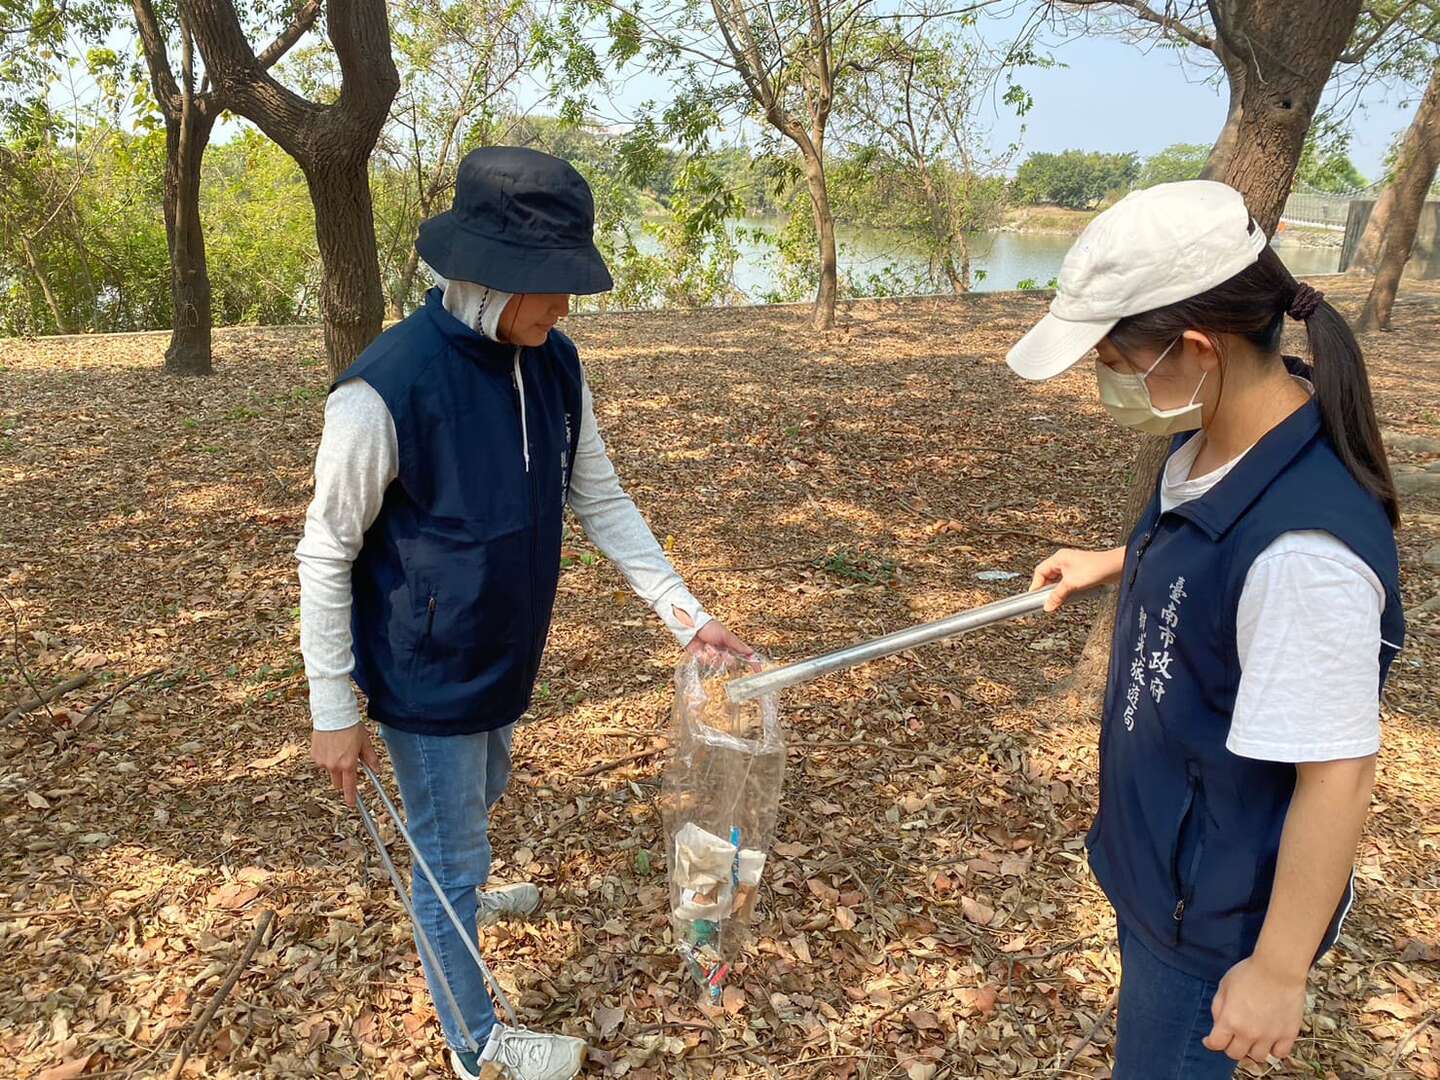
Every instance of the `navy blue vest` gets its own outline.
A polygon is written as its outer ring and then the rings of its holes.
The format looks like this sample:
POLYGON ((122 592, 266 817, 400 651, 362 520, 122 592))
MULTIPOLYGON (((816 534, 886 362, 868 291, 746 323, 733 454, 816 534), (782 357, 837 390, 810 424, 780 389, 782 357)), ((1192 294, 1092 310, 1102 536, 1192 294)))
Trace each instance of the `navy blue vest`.
MULTIPOLYGON (((1360 486, 1334 452, 1313 399, 1272 430, 1207 494, 1161 515, 1157 490, 1128 544, 1120 592, 1101 735, 1099 808, 1087 841, 1092 869, 1119 916, 1161 959, 1198 977, 1216 981, 1253 950, 1267 911, 1284 819, 1294 790, 1295 766, 1239 757, 1225 748, 1241 671, 1236 642, 1237 607, 1247 572, 1257 556, 1284 532, 1322 529, 1344 542, 1372 569, 1385 588, 1380 661, 1381 684, 1403 639, 1404 619, 1398 588, 1398 558, 1393 531, 1381 504, 1360 486)), ((1348 888, 1320 951, 1332 944, 1351 897, 1348 888)))
POLYGON ((490 341, 443 310, 439 289, 430 291, 423 307, 377 339, 335 383, 361 377, 382 396, 393 418, 398 442, 398 476, 386 491, 382 509, 366 534, 352 574, 355 681, 368 694, 370 715, 382 723, 421 734, 465 734, 498 728, 517 720, 527 708, 549 627, 558 579, 563 514, 579 431, 583 377, 573 342, 555 330, 540 348, 520 350, 529 465, 522 436, 522 405, 513 367, 518 349, 490 341))

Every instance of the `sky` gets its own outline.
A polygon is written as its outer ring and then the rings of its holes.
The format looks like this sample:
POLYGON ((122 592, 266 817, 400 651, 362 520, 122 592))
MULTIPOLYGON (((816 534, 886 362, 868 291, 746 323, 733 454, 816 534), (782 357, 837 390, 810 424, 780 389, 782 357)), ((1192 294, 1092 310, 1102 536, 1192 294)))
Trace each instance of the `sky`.
MULTIPOLYGON (((1074 148, 1112 152, 1136 151, 1142 158, 1175 143, 1212 144, 1226 114, 1226 93, 1196 61, 1207 55, 1197 49, 1147 48, 1142 44, 1100 36, 1059 39, 1051 35, 1049 52, 1063 67, 1025 70, 1018 80, 1032 95, 1035 104, 1022 123, 1002 103, 988 108, 981 121, 992 126, 992 142, 1001 147, 1021 138, 1022 153, 1059 151, 1074 148)), ((1352 93, 1344 98, 1352 129, 1351 158, 1366 178, 1376 179, 1391 141, 1408 123, 1422 88, 1396 87, 1373 83, 1357 98, 1352 93)), ((624 113, 647 99, 665 100, 670 90, 662 78, 642 73, 630 78, 616 97, 617 112, 624 113)), ((1004 42, 1020 28, 1018 17, 983 20, 979 27, 988 42, 1004 42)))
MULTIPOLYGON (((1224 122, 1228 98, 1224 87, 1204 78, 1205 72, 1192 63, 1183 66, 1175 49, 1143 49, 1126 41, 1094 37, 1066 42, 1054 54, 1066 67, 1027 72, 1019 80, 1034 97, 1035 107, 1025 119, 1025 151, 1057 151, 1074 147, 1112 152, 1137 151, 1143 158, 1173 143, 1211 144, 1224 122)), ((1408 125, 1415 101, 1410 90, 1372 84, 1360 97, 1361 106, 1351 114, 1351 158, 1366 178, 1376 178, 1394 136, 1408 125)), ((997 123, 996 134, 1014 137, 1017 121, 997 123)))
MULTIPOLYGON (((1205 77, 1207 70, 1195 62, 1207 55, 1196 49, 1153 48, 1104 36, 1073 36, 1061 41, 1054 35, 1042 42, 1061 66, 1023 71, 1019 79, 1036 103, 1022 123, 1000 102, 987 106, 980 122, 992 128, 992 142, 1000 148, 1019 138, 1022 148, 1016 163, 1030 152, 1075 149, 1137 153, 1143 158, 1174 143, 1211 144, 1222 125, 1226 107, 1224 87, 1205 77)), ((1375 180, 1394 137, 1407 126, 1422 87, 1388 86, 1374 81, 1358 97, 1349 94, 1345 99, 1352 136, 1350 156, 1365 177, 1375 180)), ((606 120, 630 115, 646 99, 665 101, 672 93, 664 78, 640 70, 616 89, 606 120)), ((1007 41, 1020 27, 1020 16, 984 19, 978 28, 989 42, 1007 41)), ((538 80, 520 91, 522 107, 545 112, 544 89, 538 80)), ((228 122, 217 129, 216 138, 224 140, 238 125, 228 122)), ((122 50, 134 44, 121 34, 111 43, 122 50)), ((1023 2, 1014 5, 1023 12, 1034 9, 1023 2)))

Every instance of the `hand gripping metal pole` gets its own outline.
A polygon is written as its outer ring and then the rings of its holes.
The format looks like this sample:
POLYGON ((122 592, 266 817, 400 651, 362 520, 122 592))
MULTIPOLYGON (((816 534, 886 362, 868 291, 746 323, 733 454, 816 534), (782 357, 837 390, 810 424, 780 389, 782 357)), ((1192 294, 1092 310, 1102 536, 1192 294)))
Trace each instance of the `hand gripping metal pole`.
MULTIPOLYGON (((511 1027, 520 1028, 515 1012, 504 990, 480 954, 473 927, 468 929, 462 923, 424 857, 413 840, 400 814, 384 789, 377 775, 367 764, 361 762, 360 766, 374 787, 376 794, 410 851, 415 864, 419 868, 469 952, 496 1002, 500 1005, 511 1027)), ((473 1051, 479 1050, 439 963, 433 946, 416 916, 412 900, 390 856, 379 831, 358 790, 356 802, 364 826, 377 845, 382 862, 397 890, 402 904, 415 927, 416 937, 440 983, 447 1004, 454 1013, 469 1048, 473 1051)))
POLYGON ((732 680, 726 684, 726 695, 734 704, 771 694, 831 672, 844 669, 1042 609, 1054 590, 1052 586, 1010 597, 962 612, 937 621, 913 626, 884 636, 787 665, 732 680))

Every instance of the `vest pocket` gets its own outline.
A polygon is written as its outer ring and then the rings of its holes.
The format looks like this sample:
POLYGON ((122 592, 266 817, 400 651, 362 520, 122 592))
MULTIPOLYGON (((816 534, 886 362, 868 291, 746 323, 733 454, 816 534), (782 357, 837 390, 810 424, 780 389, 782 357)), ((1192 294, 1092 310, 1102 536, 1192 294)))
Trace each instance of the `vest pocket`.
POLYGON ((495 717, 502 723, 517 718, 525 706, 529 687, 529 660, 533 647, 528 631, 534 586, 530 572, 532 533, 520 530, 486 542, 473 542, 436 531, 425 536, 426 546, 412 579, 410 598, 400 618, 410 654, 400 657, 404 678, 396 693, 396 714, 434 724, 459 724, 495 717))
POLYGON ((427 587, 425 591, 428 595, 421 631, 417 639, 411 660, 409 676, 409 683, 413 686, 424 657, 430 651, 438 603, 435 591, 427 587))
POLYGON ((1174 903, 1171 915, 1174 944, 1180 945, 1185 914, 1193 899, 1205 846, 1203 802, 1203 792, 1197 766, 1192 763, 1187 765, 1186 790, 1175 830, 1170 862, 1171 881, 1174 903))

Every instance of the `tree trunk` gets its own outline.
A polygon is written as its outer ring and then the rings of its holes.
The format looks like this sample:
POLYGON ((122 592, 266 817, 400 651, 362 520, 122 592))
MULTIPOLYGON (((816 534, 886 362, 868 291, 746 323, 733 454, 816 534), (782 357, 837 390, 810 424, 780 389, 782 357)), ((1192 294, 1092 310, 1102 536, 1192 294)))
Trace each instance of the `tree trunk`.
POLYGON ((956 265, 953 256, 949 251, 942 256, 941 267, 951 287, 953 294, 957 296, 962 295, 967 291, 963 281, 961 271, 956 265))
MULTIPOLYGON (((215 121, 227 105, 214 90, 195 95, 195 40, 188 6, 182 3, 174 8, 181 44, 181 78, 177 83, 167 53, 167 38, 151 0, 131 0, 136 29, 151 77, 151 89, 166 121, 166 156, 163 204, 171 271, 172 333, 165 355, 165 370, 177 374, 209 374, 212 370, 212 316, 211 295, 199 201, 202 162, 215 121)), ((319 10, 319 0, 305 0, 290 23, 258 57, 250 52, 250 60, 262 75, 312 26, 319 10)), ((243 42, 236 20, 235 31, 243 42)))
POLYGON ((320 302, 324 323, 324 336, 332 379, 339 376, 380 332, 384 308, 376 251, 376 241, 366 156, 355 159, 347 155, 336 160, 332 155, 315 162, 305 171, 314 207, 316 236, 323 266, 320 302))
POLYGON ((1240 122, 1243 112, 1245 65, 1239 58, 1229 55, 1221 44, 1217 42, 1216 49, 1226 74, 1228 93, 1228 107, 1226 119, 1207 159, 1205 166, 1200 175, 1200 179, 1220 179, 1225 173, 1234 154, 1238 142, 1240 122))
POLYGON ((813 316, 813 327, 821 332, 834 327, 837 293, 837 264, 835 227, 823 165, 818 147, 802 147, 808 191, 810 196, 819 248, 819 281, 813 316))
POLYGON ((1437 98, 1436 82, 1440 77, 1440 65, 1435 65, 1425 94, 1418 106, 1396 159, 1393 174, 1373 208, 1347 270, 1375 272, 1382 264, 1396 205, 1410 180, 1413 170, 1425 168, 1426 144, 1433 136, 1437 98))
MULTIPOLYGON (((459 106, 451 115, 430 177, 421 183, 417 192, 418 219, 422 222, 433 216, 439 197, 453 189, 453 177, 447 184, 446 177, 449 157, 454 147, 459 126, 471 110, 470 97, 480 75, 480 67, 472 69, 462 94, 459 106)), ((407 313, 406 309, 419 267, 419 252, 412 243, 390 302, 390 315, 396 319, 403 319, 407 313)), ((419 154, 418 144, 415 153, 419 154)))
POLYGON ((286 34, 257 58, 241 26, 233 0, 182 0, 210 77, 228 108, 253 122, 295 160, 305 174, 315 212, 317 242, 323 263, 321 303, 330 373, 341 373, 380 331, 385 307, 379 269, 367 164, 400 82, 391 54, 387 7, 384 0, 329 0, 324 4, 328 37, 341 72, 341 90, 332 103, 322 104, 298 96, 268 74, 269 55, 281 50, 286 34))
POLYGON ((1241 191, 1253 216, 1268 236, 1273 235, 1284 208, 1314 112, 1338 56, 1347 43, 1359 13, 1360 0, 1273 0, 1263 4, 1240 0, 1208 0, 1222 54, 1244 59, 1239 118, 1235 128, 1233 150, 1214 176, 1241 191))
POLYGON ((1368 273, 1373 273, 1378 265, 1385 238, 1394 209, 1396 198, 1396 178, 1392 178, 1383 189, 1372 210, 1362 234, 1346 270, 1368 273))
POLYGON ((1431 79, 1407 134, 1404 153, 1391 186, 1396 193, 1391 221, 1384 242, 1374 282, 1357 325, 1358 330, 1389 329, 1392 307, 1406 265, 1410 257, 1423 208, 1440 163, 1440 61, 1432 69, 1431 79))
POLYGON ((199 198, 203 157, 215 122, 215 112, 205 108, 193 108, 166 123, 166 161, 164 175, 164 212, 171 269, 172 335, 165 353, 165 370, 171 374, 206 375, 212 373, 212 305, 199 198))
POLYGON ((92 266, 93 261, 84 233, 84 225, 72 204, 59 220, 60 227, 75 250, 89 305, 88 314, 77 319, 73 325, 77 332, 83 329, 100 332, 110 332, 115 327, 101 324, 100 292, 92 266))
POLYGON ((418 249, 412 244, 399 279, 394 288, 390 306, 390 314, 393 319, 399 320, 405 318, 412 288, 418 271, 419 257, 418 249))
POLYGON ((72 332, 58 298, 52 287, 42 262, 33 249, 28 238, 22 235, 18 239, 28 269, 35 280, 49 309, 58 334, 68 334, 72 332))

